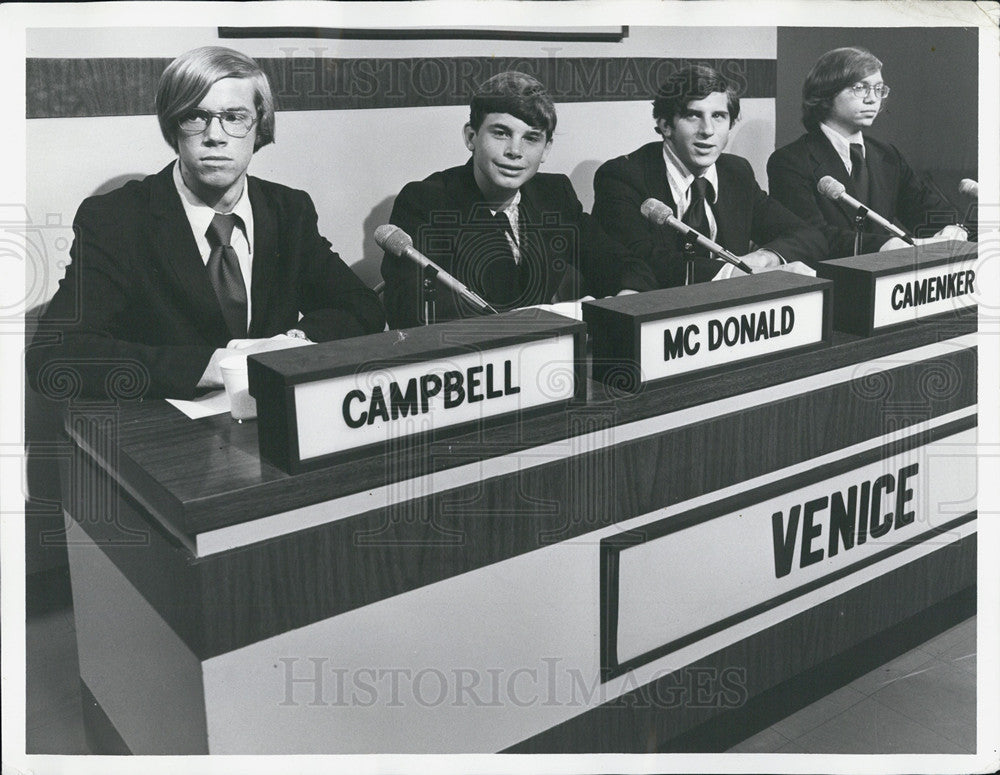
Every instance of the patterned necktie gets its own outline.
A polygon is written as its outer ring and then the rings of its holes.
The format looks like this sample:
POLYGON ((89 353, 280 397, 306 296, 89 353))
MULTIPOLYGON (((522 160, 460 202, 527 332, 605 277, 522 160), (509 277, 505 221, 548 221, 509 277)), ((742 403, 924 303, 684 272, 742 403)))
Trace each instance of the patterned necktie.
POLYGON ((849 148, 852 167, 851 175, 851 179, 857 199, 866 205, 869 201, 869 178, 868 171, 862 145, 859 143, 851 143, 849 148))
POLYGON ((512 233, 511 223, 504 211, 498 211, 492 218, 492 228, 486 230, 481 252, 477 259, 481 288, 485 299, 498 308, 511 308, 521 295, 521 279, 507 235, 512 233))
POLYGON ((212 248, 207 265, 209 276, 219 301, 231 338, 244 338, 247 333, 247 296, 245 282, 240 268, 238 256, 230 243, 233 230, 239 221, 238 215, 230 214, 225 215, 216 213, 213 218, 206 235, 212 248))
MULTIPOLYGON (((705 177, 696 177, 690 185, 691 201, 681 220, 693 229, 705 236, 710 237, 710 226, 707 213, 707 200, 712 194, 712 185, 705 177)), ((709 281, 718 273, 719 267, 716 262, 705 260, 695 260, 692 267, 693 272, 692 281, 697 282, 709 281)), ((693 253, 696 257, 709 258, 709 251, 695 244, 693 253)))

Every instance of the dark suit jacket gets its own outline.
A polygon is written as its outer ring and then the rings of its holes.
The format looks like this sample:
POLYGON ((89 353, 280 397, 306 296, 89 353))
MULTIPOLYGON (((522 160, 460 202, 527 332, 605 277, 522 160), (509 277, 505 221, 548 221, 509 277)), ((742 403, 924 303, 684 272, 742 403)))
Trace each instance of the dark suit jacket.
MULTIPOLYGON (((649 285, 648 275, 622 277, 623 286, 641 291, 684 284, 683 238, 669 227, 656 227, 641 216, 640 207, 647 198, 656 198, 675 209, 667 178, 662 142, 651 142, 626 155, 608 161, 599 168, 594 179, 595 199, 593 214, 608 234, 623 244, 635 257, 644 261, 651 272, 655 284, 649 285)), ((762 191, 757 184, 749 163, 741 157, 722 153, 716 163, 719 182, 717 201, 712 207, 717 225, 717 242, 738 256, 751 252, 751 239, 758 247, 773 250, 789 262, 800 261, 812 265, 828 256, 828 249, 821 233, 804 222, 762 191)))
MULTIPOLYGON (((82 396, 103 397, 114 394, 116 380, 128 385, 131 396, 191 398, 197 385, 215 349, 225 347, 230 336, 172 178, 172 164, 160 172, 101 196, 88 198, 80 206, 74 222, 75 237, 66 274, 40 322, 35 346, 27 352, 27 370, 32 386, 50 395, 61 392, 52 380, 77 379, 82 396)), ((307 193, 249 176, 249 195, 254 218, 253 267, 251 286, 252 318, 247 337, 263 339, 299 327, 315 342, 383 331, 384 316, 377 298, 342 261, 318 231, 315 209, 307 193)))
MULTIPOLYGON (((504 305, 509 308, 577 298, 587 293, 599 296, 616 293, 621 287, 616 280, 622 268, 632 261, 586 215, 566 175, 538 173, 521 188, 520 215, 521 261, 527 263, 532 280, 516 303, 504 305)), ((396 198, 389 221, 409 234, 418 250, 493 304, 481 282, 484 259, 484 235, 493 228, 490 224, 490 212, 475 181, 471 161, 465 165, 436 172, 422 181, 407 183, 396 198)), ((423 323, 420 269, 411 261, 385 253, 381 270, 386 282, 384 296, 388 320, 392 328, 412 327, 423 323)), ((436 298, 436 318, 437 322, 480 314, 438 283, 436 298)))
MULTIPOLYGON (((824 231, 834 257, 852 256, 854 241, 854 214, 846 207, 823 196, 817 189, 818 181, 825 176, 832 176, 844 185, 848 194, 860 200, 843 162, 826 136, 817 128, 773 153, 768 162, 769 193, 798 215, 824 231)), ((946 223, 956 223, 954 208, 921 181, 894 146, 865 137, 865 153, 870 183, 869 208, 921 237, 936 233, 946 223)), ((862 253, 877 252, 892 235, 869 221, 862 239, 862 253)))

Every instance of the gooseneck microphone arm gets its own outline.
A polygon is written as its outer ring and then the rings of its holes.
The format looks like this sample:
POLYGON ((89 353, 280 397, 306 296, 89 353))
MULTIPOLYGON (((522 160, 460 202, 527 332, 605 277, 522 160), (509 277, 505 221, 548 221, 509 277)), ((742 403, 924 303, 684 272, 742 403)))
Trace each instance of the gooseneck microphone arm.
POLYGON ((834 201, 842 203, 855 212, 857 217, 863 217, 881 226, 892 234, 911 245, 915 245, 914 238, 879 214, 846 193, 845 186, 832 176, 825 176, 817 183, 817 190, 824 196, 834 201))
POLYGON ((662 202, 654 198, 649 198, 643 202, 640 208, 642 215, 657 226, 667 225, 683 234, 688 241, 699 245, 747 274, 753 274, 752 269, 742 260, 726 249, 675 217, 672 210, 662 202))
POLYGON ((485 312, 498 314, 497 310, 453 276, 413 247, 412 238, 403 230, 393 224, 385 224, 376 228, 374 238, 379 247, 392 255, 412 261, 421 268, 423 277, 427 278, 432 274, 440 282, 473 306, 485 312))

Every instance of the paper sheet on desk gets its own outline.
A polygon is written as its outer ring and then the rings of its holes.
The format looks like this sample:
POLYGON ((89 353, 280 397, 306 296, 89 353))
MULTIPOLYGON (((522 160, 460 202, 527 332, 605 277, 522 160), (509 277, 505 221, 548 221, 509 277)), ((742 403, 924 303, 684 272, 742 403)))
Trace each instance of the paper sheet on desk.
POLYGON ((193 400, 165 399, 191 419, 197 419, 231 411, 230 410, 230 402, 225 390, 212 392, 193 400))
MULTIPOLYGON (((197 419, 231 411, 231 402, 225 390, 220 390, 205 395, 194 400, 167 399, 168 402, 192 419, 197 419)), ((256 339, 241 339, 231 340, 227 347, 236 355, 240 355, 240 350, 250 350, 252 355, 264 351, 260 346, 263 341, 269 350, 274 350, 313 345, 312 341, 295 338, 280 334, 266 340, 256 339)))

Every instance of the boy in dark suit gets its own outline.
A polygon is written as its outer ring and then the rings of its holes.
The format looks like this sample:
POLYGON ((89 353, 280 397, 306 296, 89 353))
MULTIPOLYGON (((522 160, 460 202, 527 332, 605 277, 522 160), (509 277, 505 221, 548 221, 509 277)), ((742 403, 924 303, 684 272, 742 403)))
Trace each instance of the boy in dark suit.
POLYGON ((739 114, 739 99, 731 86, 713 68, 697 65, 683 67, 660 86, 652 111, 662 141, 647 144, 629 154, 606 162, 596 172, 594 216, 608 233, 648 266, 648 274, 623 278, 624 286, 639 291, 731 277, 735 268, 703 254, 693 261, 685 260, 682 235, 668 228, 653 226, 639 211, 646 198, 656 198, 675 210, 677 217, 736 255, 755 271, 781 269, 810 274, 814 273, 805 266, 827 257, 827 248, 822 235, 763 192, 756 183, 750 164, 743 158, 723 153, 731 128, 739 114))
POLYGON ((158 86, 155 104, 163 136, 179 156, 161 172, 81 203, 74 224, 76 238, 70 252, 72 262, 40 322, 36 343, 26 354, 29 379, 44 394, 49 381, 76 379, 82 396, 114 397, 115 380, 128 373, 132 396, 189 398, 204 389, 221 387, 220 360, 235 353, 250 354, 289 345, 291 339, 331 340, 384 330, 384 316, 376 295, 362 284, 318 232, 316 211, 308 194, 246 175, 254 152, 274 139, 274 102, 267 78, 252 59, 227 48, 205 47, 182 54, 165 69, 158 86))
MULTIPOLYGON (((863 134, 874 122, 889 95, 890 87, 883 83, 882 63, 867 50, 849 47, 829 51, 818 60, 806 78, 803 88, 803 123, 808 131, 802 137, 773 153, 768 162, 769 193, 801 217, 825 231, 834 258, 853 254, 855 235, 853 211, 819 193, 817 186, 822 177, 831 176, 843 184, 847 193, 883 217, 916 233, 927 231, 928 225, 957 220, 954 208, 918 177, 897 149, 863 134)), ((868 220, 861 238, 862 254, 905 247, 907 243, 868 220)), ((964 228, 948 224, 929 239, 967 239, 964 228)))
MULTIPOLYGON (((472 156, 465 165, 437 172, 422 181, 407 183, 394 201, 390 222, 411 236, 417 249, 500 311, 526 306, 578 298, 586 293, 602 296, 619 291, 619 272, 632 261, 597 228, 583 209, 566 175, 537 173, 550 150, 557 117, 552 100, 538 81, 520 72, 502 72, 482 84, 471 100, 470 119, 463 129, 465 144, 472 156)), ((390 327, 402 328, 424 324, 421 271, 413 262, 386 252, 381 269, 385 282, 385 304, 390 327)), ((436 289, 435 322, 478 315, 480 311, 442 286, 436 289)))

